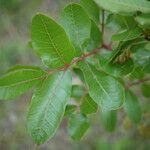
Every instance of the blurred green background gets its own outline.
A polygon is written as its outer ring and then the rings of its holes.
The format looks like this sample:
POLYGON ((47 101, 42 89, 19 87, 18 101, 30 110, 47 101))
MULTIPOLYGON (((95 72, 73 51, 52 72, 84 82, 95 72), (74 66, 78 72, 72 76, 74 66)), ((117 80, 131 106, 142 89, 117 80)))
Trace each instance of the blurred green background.
MULTIPOLYGON (((30 27, 32 18, 37 12, 41 12, 51 16, 56 19, 58 19, 58 15, 61 11, 64 6, 72 0, 0 0, 0 74, 2 74, 9 68, 17 64, 36 65, 41 66, 40 60, 28 44, 30 40, 30 27)), ((125 119, 119 119, 116 131, 112 133, 108 133, 103 130, 99 122, 99 116, 94 115, 92 121, 91 126, 86 135, 81 142, 73 141, 68 137, 67 132, 67 124, 65 120, 64 120, 56 134, 55 137, 50 140, 45 144, 36 149, 43 150, 134 150, 146 150, 150 149, 150 144, 149 140, 150 134, 150 125, 145 128, 144 124, 146 119, 150 118, 150 114, 145 114, 143 118, 143 124, 137 127, 132 124, 129 120, 122 115, 117 117, 125 119)), ((26 114, 30 100, 31 95, 32 91, 20 97, 16 101, 6 102, 0 101, 0 150, 34 150, 35 146, 31 139, 27 133, 26 128, 26 114)))

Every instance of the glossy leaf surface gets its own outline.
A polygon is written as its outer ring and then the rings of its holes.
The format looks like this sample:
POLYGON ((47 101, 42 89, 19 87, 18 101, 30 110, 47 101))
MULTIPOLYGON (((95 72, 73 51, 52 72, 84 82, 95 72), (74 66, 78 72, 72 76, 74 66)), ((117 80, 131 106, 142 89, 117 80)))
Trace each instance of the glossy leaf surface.
POLYGON ((50 18, 44 15, 40 14, 37 15, 33 17, 31 30, 32 42, 33 47, 41 58, 44 64, 49 67, 52 68, 56 68, 64 66, 66 64, 71 62, 75 55, 75 51, 66 34, 63 28, 50 18))

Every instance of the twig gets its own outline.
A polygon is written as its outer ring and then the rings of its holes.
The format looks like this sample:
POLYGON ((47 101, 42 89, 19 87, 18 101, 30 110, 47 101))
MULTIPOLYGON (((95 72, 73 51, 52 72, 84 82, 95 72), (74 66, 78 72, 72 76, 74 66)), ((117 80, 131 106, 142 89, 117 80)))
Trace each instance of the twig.
POLYGON ((148 78, 143 79, 130 83, 126 85, 125 89, 127 90, 133 86, 144 83, 145 82, 150 80, 150 77, 146 77, 148 78))
POLYGON ((46 72, 49 74, 52 74, 58 71, 61 71, 69 69, 71 66, 77 63, 86 59, 87 58, 97 54, 102 48, 104 48, 108 50, 111 50, 111 47, 109 45, 103 44, 101 47, 97 48, 91 52, 89 53, 84 54, 80 57, 75 58, 77 59, 73 59, 73 61, 69 64, 65 64, 64 66, 54 70, 50 70, 46 72))
POLYGON ((108 50, 112 51, 112 49, 111 45, 109 45, 103 44, 102 47, 108 50))
POLYGON ((98 53, 101 49, 102 48, 104 47, 99 47, 101 48, 96 48, 96 49, 89 53, 83 54, 82 56, 75 59, 69 64, 66 64, 62 67, 54 70, 50 70, 46 73, 50 74, 54 73, 58 71, 61 71, 66 70, 72 66, 73 65, 81 61, 85 60, 85 59, 94 55, 98 53))

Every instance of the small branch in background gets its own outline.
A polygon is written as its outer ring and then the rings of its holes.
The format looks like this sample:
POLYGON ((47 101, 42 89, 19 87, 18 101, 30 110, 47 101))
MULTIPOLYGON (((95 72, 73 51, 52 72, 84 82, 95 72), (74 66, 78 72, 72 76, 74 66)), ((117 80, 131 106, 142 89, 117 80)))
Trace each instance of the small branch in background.
POLYGON ((110 51, 112 51, 112 49, 111 45, 109 45, 103 44, 102 47, 110 51))
POLYGON ((130 83, 126 85, 125 89, 127 90, 133 86, 144 83, 145 82, 150 81, 150 77, 146 77, 148 78, 143 79, 130 83))
POLYGON ((102 46, 104 42, 104 34, 105 30, 104 32, 105 28, 105 12, 106 11, 102 10, 102 16, 101 21, 102 19, 101 23, 101 27, 102 37, 102 46))

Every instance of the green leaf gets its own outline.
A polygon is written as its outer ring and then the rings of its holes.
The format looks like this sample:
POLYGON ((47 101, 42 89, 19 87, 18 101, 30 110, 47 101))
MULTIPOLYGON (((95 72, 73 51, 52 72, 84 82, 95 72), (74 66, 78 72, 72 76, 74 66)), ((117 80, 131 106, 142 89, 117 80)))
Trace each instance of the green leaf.
POLYGON ((94 101, 104 110, 115 110, 121 107, 124 101, 124 90, 122 85, 116 80, 114 78, 95 69, 94 66, 93 66, 89 64, 85 61, 86 62, 80 62, 78 65, 79 67, 82 71, 84 75, 85 81, 89 90, 89 94, 94 101))
POLYGON ((94 0, 99 6, 105 9, 114 13, 124 13, 122 14, 126 13, 128 14, 137 12, 137 11, 145 13, 150 13, 150 2, 147 0, 131 0, 133 1, 129 0, 94 0))
POLYGON ((128 59, 129 57, 130 59, 130 54, 133 46, 134 47, 136 45, 137 45, 142 42, 142 43, 144 42, 145 44, 145 39, 144 41, 143 37, 140 37, 132 40, 124 41, 119 42, 118 46, 112 51, 112 55, 109 62, 113 62, 114 61, 120 56, 122 57, 123 55, 123 57, 128 59))
POLYGON ((143 96, 148 97, 146 98, 150 98, 150 84, 145 83, 147 84, 142 84, 141 88, 143 96))
POLYGON ((112 28, 113 32, 116 27, 117 29, 118 30, 123 30, 133 28, 137 26, 137 22, 136 22, 134 17, 133 16, 129 16, 117 14, 110 14, 107 18, 106 23, 107 21, 107 25, 112 26, 112 28))
POLYGON ((112 63, 114 64, 108 63, 110 64, 106 66, 107 72, 114 76, 119 77, 117 76, 123 77, 121 76, 125 76, 132 72, 134 68, 134 63, 132 59, 128 59, 128 60, 120 64, 118 63, 112 63))
POLYGON ((133 41, 134 40, 130 40, 128 41, 123 41, 119 42, 118 46, 112 51, 112 55, 109 61, 111 63, 115 61, 116 61, 116 60, 124 51, 129 49, 133 41))
POLYGON ((73 68, 73 70, 75 74, 76 75, 77 75, 79 79, 83 82, 84 82, 84 77, 82 71, 78 68, 74 67, 76 68, 73 68))
POLYGON ((143 71, 143 72, 148 73, 150 73, 150 51, 145 49, 143 48, 145 47, 141 47, 140 49, 135 52, 133 56, 134 60, 136 63, 137 65, 138 63, 141 67, 143 71))
POLYGON ((52 137, 55 133, 64 115, 66 106, 71 95, 71 81, 72 83, 70 71, 61 71, 63 72, 58 72, 54 74, 50 75, 49 75, 44 79, 42 84, 37 89, 35 93, 32 98, 30 107, 27 118, 27 125, 28 131, 35 143, 40 144, 44 143, 47 139, 52 137))
POLYGON ((124 41, 131 40, 137 38, 142 34, 142 30, 138 27, 134 27, 136 28, 126 29, 124 30, 119 32, 119 33, 116 34, 112 36, 112 40, 115 41, 124 41))
POLYGON ((142 14, 136 17, 135 19, 139 24, 141 26, 146 29, 150 29, 150 13, 146 14, 142 14))
POLYGON ((35 66, 27 66, 21 65, 17 65, 12 67, 6 72, 10 72, 19 70, 23 69, 36 70, 41 70, 39 67, 35 66))
POLYGON ((143 37, 144 38, 137 38, 137 43, 136 41, 132 43, 131 51, 134 53, 135 53, 140 50, 144 48, 145 49, 147 50, 146 46, 147 46, 149 42, 143 37))
POLYGON ((104 50, 106 51, 101 51, 101 53, 99 57, 99 60, 101 69, 102 69, 106 72, 116 77, 121 76, 121 77, 127 75, 133 71, 134 67, 134 63, 132 59, 130 59, 122 63, 114 62, 108 63, 110 59, 111 55, 111 52, 109 51, 104 50))
POLYGON ((99 12, 100 14, 99 8, 96 3, 92 0, 81 0, 80 3, 82 6, 86 11, 91 19, 98 25, 99 23, 99 12))
POLYGON ((145 45, 145 49, 150 51, 150 43, 149 42, 145 45))
POLYGON ((136 65, 130 75, 130 78, 133 79, 142 79, 144 77, 144 73, 142 68, 138 65, 136 65))
POLYGON ((68 104, 66 107, 64 116, 71 115, 74 111, 75 113, 75 111, 77 107, 76 105, 68 104))
POLYGON ((90 37, 91 23, 89 16, 87 14, 83 8, 78 4, 73 3, 71 4, 70 4, 66 7, 65 8, 61 15, 60 21, 62 26, 63 26, 68 35, 69 35, 70 39, 74 46, 77 52, 77 55, 80 55, 84 49, 84 45, 90 37))
POLYGON ((86 114, 91 114, 96 112, 98 108, 98 106, 92 98, 88 95, 86 95, 82 100, 82 102, 80 106, 80 109, 81 113, 86 114))
POLYGON ((73 140, 80 140, 82 138, 89 127, 90 125, 89 126, 89 121, 87 117, 81 114, 72 114, 69 119, 68 128, 68 132, 70 136, 71 136, 73 140))
POLYGON ((71 62, 75 55, 75 51, 66 34, 63 28, 50 18, 44 15, 40 14, 39 14, 35 16, 34 17, 32 21, 31 33, 32 35, 32 43, 33 47, 41 58, 44 64, 48 66, 48 67, 55 68, 61 67, 71 62))
POLYGON ((74 98, 79 99, 84 95, 85 89, 82 85, 73 85, 72 88, 72 93, 71 97, 74 98))
POLYGON ((105 129, 106 130, 110 132, 114 131, 116 126, 117 120, 117 111, 113 111, 115 110, 111 111, 103 110, 100 112, 101 122, 102 124, 105 129))
POLYGON ((136 123, 136 124, 140 122, 142 114, 141 111, 140 105, 138 101, 137 96, 135 96, 131 91, 127 91, 129 92, 126 92, 126 97, 124 105, 125 112, 126 112, 128 116, 131 120, 132 122, 136 123))
POLYGON ((99 47, 100 47, 100 46, 102 42, 102 34, 99 29, 99 28, 94 21, 91 20, 91 29, 90 38, 86 47, 84 48, 88 51, 91 51, 99 47))
POLYGON ((2 99, 7 100, 16 98, 18 96, 22 95, 24 93, 39 82, 41 81, 44 76, 45 73, 40 68, 29 66, 19 66, 15 67, 10 70, 4 75, 0 78, 0 99, 2 99))

